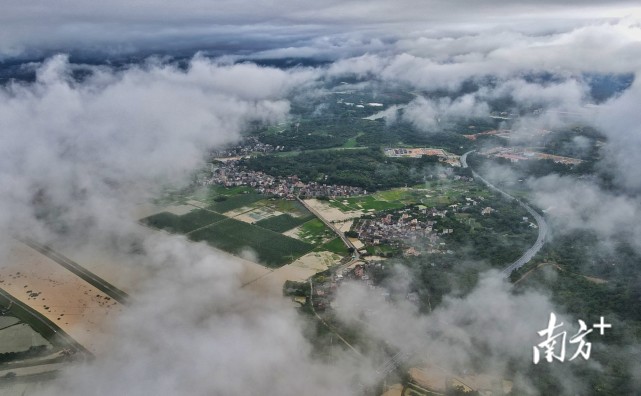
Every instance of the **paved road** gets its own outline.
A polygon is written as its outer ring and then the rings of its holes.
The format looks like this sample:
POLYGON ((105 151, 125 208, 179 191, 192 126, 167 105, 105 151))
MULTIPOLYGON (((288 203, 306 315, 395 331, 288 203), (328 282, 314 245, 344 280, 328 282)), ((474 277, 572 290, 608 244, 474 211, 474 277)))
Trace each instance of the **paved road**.
POLYGON ((334 267, 333 270, 340 271, 348 267, 360 259, 360 255, 357 248, 355 246, 344 233, 339 230, 330 222, 326 219, 317 211, 309 205, 303 200, 299 197, 296 199, 302 204, 313 214, 318 218, 328 227, 338 235, 347 247, 353 249, 353 255, 351 260, 344 264, 338 267, 334 267))
POLYGON ((129 297, 127 293, 117 288, 113 285, 66 257, 50 248, 35 241, 29 238, 21 241, 35 250, 41 253, 67 269, 106 294, 121 304, 126 305, 129 297))
MULTIPOLYGON (((17 306, 30 316, 33 320, 39 322, 50 330, 59 337, 64 340, 66 344, 77 352, 81 352, 90 357, 93 356, 87 349, 76 341, 59 327, 54 323, 27 305, 23 303, 4 290, 0 288, 0 295, 13 304, 17 306)), ((29 322, 23 321, 25 323, 29 322)))
MULTIPOLYGON (((522 207, 526 209, 535 220, 538 227, 538 236, 536 241, 533 246, 528 249, 522 256, 502 270, 502 274, 506 279, 515 270, 519 269, 530 261, 544 245, 548 230, 548 224, 542 216, 526 203, 512 196, 511 195, 495 186, 476 172, 470 167, 472 173, 475 178, 481 181, 492 190, 497 192, 509 200, 514 200, 519 203, 522 207)), ((468 155, 476 150, 465 152, 460 158, 461 164, 463 168, 468 168, 467 159, 468 155)))

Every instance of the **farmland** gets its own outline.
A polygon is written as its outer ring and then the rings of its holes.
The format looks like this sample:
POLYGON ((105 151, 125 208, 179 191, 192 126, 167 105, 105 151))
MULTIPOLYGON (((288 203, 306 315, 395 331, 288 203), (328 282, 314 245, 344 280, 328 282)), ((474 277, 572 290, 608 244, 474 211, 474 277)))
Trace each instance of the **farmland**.
POLYGON ((225 219, 225 216, 203 209, 197 209, 181 216, 166 212, 158 213, 141 220, 145 224, 152 227, 165 230, 174 233, 188 233, 199 228, 206 226, 225 219))
POLYGON ((347 247, 339 237, 337 237, 316 248, 320 251, 324 250, 344 256, 349 253, 347 247))
POLYGON ((256 225, 273 231, 280 232, 284 232, 296 227, 312 219, 314 217, 305 216, 307 217, 294 217, 289 214, 283 214, 276 216, 256 222, 256 225))
POLYGON ((457 202, 462 194, 472 194, 486 198, 490 196, 489 192, 468 182, 457 180, 435 180, 410 188, 396 188, 379 192, 369 195, 332 200, 329 201, 330 205, 339 209, 344 212, 360 210, 368 212, 394 209, 398 209, 411 204, 420 204, 431 207, 435 206, 448 205, 457 202))
POLYGON ((247 206, 252 204, 265 198, 264 196, 256 193, 248 193, 244 194, 239 194, 229 197, 225 195, 221 195, 214 199, 219 199, 224 198, 224 200, 211 202, 208 208, 214 211, 221 213, 247 206))
MULTIPOLYGON (((248 252, 255 254, 257 261, 268 267, 275 268, 291 262, 313 250, 322 251, 318 248, 335 235, 299 202, 265 197, 245 187, 227 188, 213 185, 179 197, 173 202, 186 202, 185 206, 194 208, 183 214, 169 213, 169 209, 142 219, 141 223, 150 227, 174 233, 186 234, 193 241, 203 241, 215 247, 236 255, 244 255, 248 252)), ((346 255, 346 249, 338 246, 331 246, 333 252, 346 255)))
POLYGON ((316 245, 324 243, 329 237, 333 237, 335 234, 327 228, 323 222, 316 218, 309 221, 302 225, 298 234, 302 240, 316 245))
POLYGON ((195 241, 204 241, 217 248, 236 254, 241 254, 248 248, 254 251, 260 262, 269 267, 278 267, 295 259, 312 250, 314 245, 288 237, 276 232, 252 225, 233 219, 228 218, 211 226, 193 232, 188 236, 195 241))

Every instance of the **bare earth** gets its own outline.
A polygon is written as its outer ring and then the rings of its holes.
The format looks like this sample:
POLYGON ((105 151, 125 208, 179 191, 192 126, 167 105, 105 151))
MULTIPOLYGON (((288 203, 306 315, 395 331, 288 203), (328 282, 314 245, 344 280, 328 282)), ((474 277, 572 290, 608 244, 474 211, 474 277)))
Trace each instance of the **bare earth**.
POLYGON ((365 247, 365 245, 357 238, 348 238, 351 243, 352 241, 352 243, 356 249, 361 249, 365 247))
POLYGON ((45 256, 25 245, 16 242, 10 249, 0 268, 0 287, 17 299, 31 307, 54 323, 94 354, 101 354, 103 346, 102 339, 109 326, 109 319, 122 311, 123 307, 105 294, 45 256))
POLYGON ((117 256, 112 252, 108 252, 91 246, 83 245, 84 246, 68 247, 55 246, 55 250, 72 260, 81 265, 88 270, 127 293, 132 293, 140 283, 142 281, 150 276, 149 270, 139 264, 132 262, 131 256, 117 256))
POLYGON ((282 233, 284 235, 295 239, 302 240, 303 240, 301 236, 300 237, 300 232, 302 229, 302 225, 301 225, 282 233))
POLYGON ((339 230, 341 232, 345 232, 349 231, 354 222, 354 220, 349 220, 347 221, 334 223, 335 228, 339 230))
POLYGON ((323 251, 321 252, 311 252, 301 257, 292 263, 271 271, 246 285, 246 287, 273 295, 282 295, 282 286, 286 280, 298 281, 299 282, 304 281, 308 278, 317 273, 326 270, 330 266, 338 262, 341 257, 331 252, 323 251))
POLYGON ((382 396, 400 396, 402 395, 403 385, 401 384, 395 384, 390 386, 386 392, 381 395, 382 396))
POLYGON ((334 222, 343 221, 356 218, 361 216, 365 213, 359 210, 355 211, 343 212, 327 203, 316 199, 309 199, 304 201, 315 210, 323 217, 329 221, 334 222))
MULTIPOLYGON (((92 353, 99 356, 109 345, 110 326, 114 318, 123 310, 123 306, 79 277, 52 260, 22 243, 16 241, 11 243, 5 255, 0 258, 0 288, 53 322, 92 353)), ((315 252, 307 254, 290 264, 274 270, 208 246, 213 254, 229 261, 231 265, 240 263, 238 277, 244 288, 266 295, 282 296, 282 285, 287 280, 303 281, 314 274, 337 262, 339 258, 331 252, 315 252)), ((122 290, 134 294, 140 283, 153 276, 153 269, 119 256, 88 246, 65 247, 59 246, 56 250, 122 290)), ((189 201, 189 205, 178 205, 167 207, 152 205, 141 205, 135 210, 143 217, 166 210, 176 214, 183 214, 194 208, 195 204, 189 201)), ((346 214, 317 200, 310 200, 322 214, 332 221, 345 221, 346 214)), ((361 216, 356 211, 347 217, 361 216)), ((265 216, 274 213, 260 213, 265 216)))

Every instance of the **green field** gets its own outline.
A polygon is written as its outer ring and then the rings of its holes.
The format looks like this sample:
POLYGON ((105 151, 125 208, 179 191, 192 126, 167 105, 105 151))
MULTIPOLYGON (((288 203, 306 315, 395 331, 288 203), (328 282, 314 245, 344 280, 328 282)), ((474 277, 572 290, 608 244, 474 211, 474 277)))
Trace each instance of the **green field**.
POLYGON ((347 247, 344 243, 341 238, 337 237, 320 246, 315 250, 320 251, 324 251, 324 250, 332 252, 338 254, 342 256, 346 256, 349 252, 347 247))
POLYGON ((365 134, 363 133, 365 132, 358 132, 356 135, 348 139, 342 146, 342 148, 354 148, 358 146, 357 138, 365 134))
POLYGON ((462 196, 467 196, 471 198, 481 197, 486 198, 492 196, 488 190, 481 188, 470 182, 445 180, 445 181, 436 180, 417 186, 410 188, 396 188, 377 192, 371 195, 332 200, 328 201, 331 205, 343 211, 361 210, 366 211, 371 210, 378 211, 394 209, 398 209, 411 204, 421 204, 430 207, 448 205, 460 201, 462 196))
POLYGON ((174 233, 183 233, 185 234, 197 229, 217 222, 225 219, 225 216, 203 209, 196 209, 184 215, 179 216, 168 212, 162 212, 148 217, 141 220, 142 223, 155 228, 162 229, 174 233))
POLYGON ((380 245, 376 246, 368 246, 365 248, 368 253, 372 255, 382 256, 393 255, 394 255, 398 253, 398 249, 390 246, 384 245, 380 245))
POLYGON ((300 202, 293 200, 289 200, 273 198, 263 200, 258 204, 270 207, 276 210, 281 212, 290 214, 295 217, 306 217, 312 215, 300 202))
POLYGON ((271 217, 267 219, 261 220, 255 223, 256 225, 279 233, 287 231, 304 223, 308 221, 313 218, 313 216, 299 217, 294 217, 289 214, 282 214, 277 216, 271 217))
POLYGON ((279 267, 298 258, 313 249, 313 245, 283 235, 279 233, 232 219, 226 219, 215 224, 215 226, 203 228, 192 233, 188 236, 195 241, 205 241, 215 247, 234 254, 241 254, 245 248, 250 248, 255 252, 260 262, 269 267, 279 267))
POLYGON ((366 195, 368 196, 355 197, 342 199, 332 200, 329 201, 330 205, 346 212, 348 211, 361 210, 367 211, 372 209, 376 211, 402 208, 404 204, 396 201, 390 202, 379 199, 372 195, 366 195))
POLYGON ((243 193, 227 197, 226 195, 226 200, 221 201, 217 202, 212 200, 208 201, 209 204, 208 209, 221 213, 247 206, 252 204, 265 198, 265 196, 260 194, 254 193, 243 193))
POLYGON ((298 234, 302 239, 314 245, 318 245, 323 243, 329 237, 335 234, 328 228, 325 225, 321 220, 315 218, 307 222, 302 225, 298 234))

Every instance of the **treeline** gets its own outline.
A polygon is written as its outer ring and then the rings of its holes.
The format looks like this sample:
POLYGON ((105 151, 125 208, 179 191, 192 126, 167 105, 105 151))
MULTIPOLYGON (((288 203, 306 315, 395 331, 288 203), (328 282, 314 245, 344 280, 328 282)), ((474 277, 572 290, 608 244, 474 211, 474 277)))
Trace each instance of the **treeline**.
POLYGON ((392 146, 397 145, 401 142, 406 145, 431 147, 442 148, 457 154, 462 154, 470 145, 470 141, 454 131, 457 129, 454 125, 443 128, 439 127, 437 131, 426 132, 418 129, 411 124, 406 122, 397 122, 391 125, 387 125, 382 121, 376 121, 380 124, 380 128, 374 129, 370 133, 364 134, 356 138, 357 143, 362 146, 392 146))
POLYGON ((482 216, 481 211, 484 206, 480 205, 470 207, 466 212, 476 222, 477 226, 471 226, 449 213, 437 222, 438 228, 453 228, 453 233, 442 236, 448 244, 448 248, 454 251, 456 256, 463 260, 468 258, 469 252, 473 252, 473 257, 477 260, 483 260, 494 266, 501 268, 513 262, 535 243, 539 231, 529 225, 535 220, 515 201, 506 201, 497 197, 491 202, 486 202, 496 211, 482 216), (524 221, 522 217, 528 217, 528 221, 524 221))
POLYGON ((438 131, 427 132, 419 130, 411 124, 406 122, 398 122, 388 125, 383 119, 375 120, 362 119, 362 115, 355 117, 348 113, 334 114, 323 117, 306 118, 289 124, 280 132, 271 132, 266 128, 262 128, 254 132, 261 142, 277 146, 285 146, 285 151, 298 151, 338 147, 345 145, 350 139, 354 139, 355 145, 365 147, 372 147, 395 146, 400 144, 442 148, 461 155, 470 145, 470 141, 466 139, 455 130, 459 129, 456 125, 440 126, 438 131))
POLYGON ((302 181, 361 187, 372 191, 416 184, 424 181, 426 176, 426 168, 438 163, 438 157, 432 156, 418 159, 390 158, 386 157, 380 149, 364 149, 362 150, 344 150, 313 152, 308 152, 288 157, 270 156, 263 156, 243 160, 242 164, 255 171, 261 171, 271 175, 284 177, 293 175, 297 175, 302 181))
POLYGON ((282 132, 274 133, 270 133, 265 129, 256 134, 261 142, 275 146, 285 146, 286 151, 297 151, 317 149, 339 147, 345 144, 351 138, 356 136, 360 133, 365 134, 369 134, 379 129, 384 128, 384 123, 350 117, 346 115, 341 116, 337 115, 306 119, 288 125, 282 132))
MULTIPOLYGON (((599 342, 599 347, 593 349, 590 360, 601 368, 597 370, 585 365, 575 366, 579 371, 574 374, 585 383, 587 389, 600 390, 589 394, 618 395, 638 393, 638 378, 634 378, 634 368, 641 359, 641 352, 629 345, 637 345, 641 339, 641 275, 639 271, 641 264, 641 255, 628 244, 616 239, 604 244, 595 232, 575 231, 557 236, 546 245, 536 261, 510 276, 512 281, 523 278, 515 287, 520 292, 530 289, 548 290, 555 305, 575 318, 583 320, 588 324, 597 323, 602 315, 613 327, 604 333, 591 339, 599 342), (522 277, 531 270, 525 278, 522 277)), ((539 367, 533 367, 532 376, 542 394, 554 394, 554 390, 561 388, 558 378, 539 367)))

